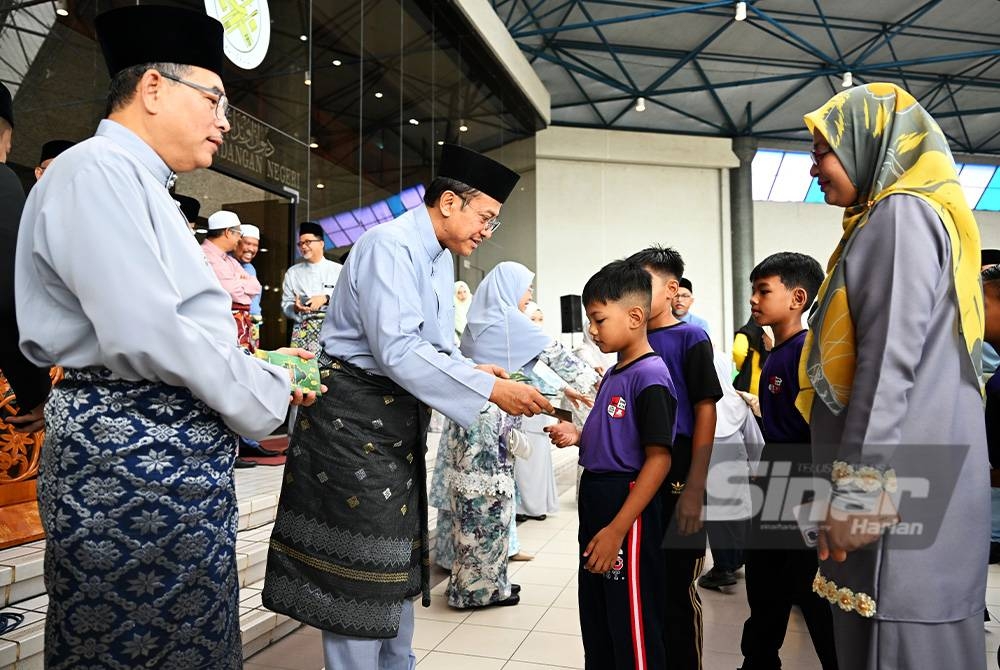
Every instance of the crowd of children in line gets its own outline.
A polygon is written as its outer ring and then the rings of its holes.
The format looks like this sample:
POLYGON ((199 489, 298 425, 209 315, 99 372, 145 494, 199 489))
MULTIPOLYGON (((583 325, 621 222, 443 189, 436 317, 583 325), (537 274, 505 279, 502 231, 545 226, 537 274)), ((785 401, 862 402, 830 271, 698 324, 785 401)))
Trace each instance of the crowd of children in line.
POLYGON ((778 253, 762 261, 751 274, 753 320, 774 331, 774 346, 760 376, 769 382, 760 391, 760 421, 767 444, 761 453, 759 428, 731 383, 733 366, 724 361, 718 366, 710 339, 702 327, 677 320, 670 307, 685 269, 681 255, 671 248, 650 247, 623 261, 612 262, 591 278, 582 292, 591 336, 602 351, 616 353, 619 361, 604 375, 591 413, 582 429, 565 422, 548 429, 555 446, 581 445, 580 463, 584 470, 579 489, 580 539, 583 565, 579 585, 581 627, 588 668, 700 668, 702 664, 702 609, 696 586, 705 559, 706 535, 702 519, 736 505, 735 532, 714 534, 713 555, 737 555, 726 571, 739 569, 744 546, 750 616, 743 629, 744 668, 780 668, 779 656, 792 605, 802 608, 824 670, 836 667, 829 604, 811 591, 817 563, 815 550, 806 545, 796 526, 778 521, 772 529, 756 515, 749 534, 739 530, 750 516, 742 491, 732 494, 733 483, 745 487, 751 466, 759 479, 754 482, 766 492, 769 467, 794 468, 809 461, 809 428, 795 408, 798 357, 804 340, 803 318, 824 276, 816 260, 798 253, 778 253), (740 444, 735 456, 711 458, 713 443, 740 444), (721 479, 717 490, 710 479, 710 463, 721 479), (706 494, 711 505, 703 515, 706 494))
MULTIPOLYGON (((978 230, 959 189, 953 161, 939 127, 906 92, 887 84, 874 84, 837 95, 805 120, 814 137, 813 169, 828 204, 845 207, 844 234, 825 271, 814 258, 786 251, 763 259, 749 275, 751 318, 735 335, 732 364, 718 358, 705 327, 692 320, 683 260, 673 248, 653 246, 607 265, 589 279, 581 293, 590 343, 616 358, 594 386, 568 352, 554 352, 547 337, 523 335, 531 276, 524 266, 492 321, 496 342, 472 329, 473 302, 462 348, 472 359, 516 370, 536 385, 532 363, 564 355, 561 391, 578 396, 594 393, 593 408, 582 423, 564 421, 544 427, 555 447, 579 445, 580 624, 587 669, 663 668, 701 670, 703 639, 702 608, 696 585, 716 589, 731 585, 744 564, 749 612, 741 640, 742 670, 778 670, 791 609, 800 608, 822 668, 983 668, 987 442, 993 463, 1000 463, 1000 383, 991 378, 985 388, 988 441, 977 402, 981 359, 1000 343, 1000 266, 980 260, 978 230), (903 498, 897 487, 923 480, 930 492, 903 498), (918 333, 912 350, 900 347, 901 332, 918 333), (945 560, 953 567, 946 582, 934 582, 945 560), (702 575, 707 544, 717 564, 702 575), (484 347, 494 351, 486 357, 468 354, 484 347), (924 536, 924 519, 935 526, 924 536)), ((507 583, 504 564, 497 580, 479 580, 488 587, 473 605, 516 604, 517 586, 507 583)), ((502 535, 514 504, 502 485, 493 486, 508 499, 494 506, 480 497, 478 513, 496 516, 494 537, 502 535)), ((514 454, 503 416, 489 418, 496 429, 484 454, 514 454)), ((475 549, 477 528, 457 524, 454 537, 475 549)))

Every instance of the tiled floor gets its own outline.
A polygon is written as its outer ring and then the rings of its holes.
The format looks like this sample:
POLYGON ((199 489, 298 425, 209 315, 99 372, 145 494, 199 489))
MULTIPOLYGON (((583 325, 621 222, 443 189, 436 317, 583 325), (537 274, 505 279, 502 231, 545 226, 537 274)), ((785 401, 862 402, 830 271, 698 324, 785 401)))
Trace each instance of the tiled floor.
MULTIPOLYGON (((518 526, 523 550, 537 554, 532 562, 511 564, 512 578, 523 587, 519 606, 471 612, 449 609, 442 594, 448 575, 439 569, 434 573, 433 604, 427 609, 418 607, 414 645, 420 670, 537 670, 584 667, 576 600, 576 557, 575 450, 560 450, 554 454, 562 511, 543 522, 529 521, 518 526)), ((263 619, 276 616, 259 606, 263 572, 262 551, 270 532, 270 524, 242 532, 238 543, 245 586, 241 591, 241 614, 245 637, 253 626, 268 628, 267 634, 253 641, 247 653, 274 642, 246 660, 246 670, 322 670, 324 664, 319 631, 303 627, 282 638, 297 622, 287 621, 276 625, 263 619)), ((740 666, 739 641, 748 612, 743 581, 727 594, 701 590, 705 613, 704 670, 731 670, 740 666)), ((0 670, 41 668, 41 633, 47 598, 42 595, 33 598, 15 597, 9 601, 16 604, 6 610, 25 614, 25 624, 0 638, 0 670)), ((237 472, 241 527, 255 528, 251 518, 272 519, 281 477, 281 468, 257 468, 237 472)), ((10 597, 19 585, 27 588, 38 579, 41 561, 24 563, 22 556, 40 551, 40 543, 3 551, 0 567, 0 583, 10 597), (16 569, 19 583, 11 584, 16 569)), ((796 610, 791 621, 782 652, 785 670, 812 670, 820 668, 802 620, 796 610)), ((996 654, 1000 641, 1000 621, 985 625, 987 668, 996 669, 996 654)), ((990 566, 987 603, 1000 616, 1000 566, 990 566)), ((433 467, 437 435, 432 435, 428 466, 433 467)), ((43 593, 39 583, 31 593, 43 593)))
MULTIPOLYGON (((538 553, 532 562, 511 564, 512 579, 522 585, 521 604, 515 607, 484 610, 471 613, 450 609, 442 596, 445 580, 432 590, 436 596, 428 609, 418 608, 414 645, 420 670, 539 670, 557 668, 583 668, 583 653, 579 631, 576 594, 577 553, 575 504, 572 490, 562 497, 563 512, 542 522, 529 521, 518 526, 523 550, 538 553)), ((730 595, 702 591, 705 610, 705 670, 734 670, 742 660, 738 652, 740 634, 747 611, 742 581, 730 595)), ((248 660, 247 670, 281 669, 286 670, 319 670, 322 666, 319 632, 305 628, 248 660)), ((787 670, 811 670, 820 668, 801 619, 796 614, 786 639, 784 659, 787 670)))
MULTIPOLYGON (((442 595, 447 575, 438 569, 434 577, 440 581, 434 588, 431 608, 416 608, 417 623, 414 642, 419 670, 552 670, 556 668, 583 668, 583 652, 579 633, 576 594, 576 511, 573 488, 561 496, 562 511, 543 522, 531 521, 520 524, 518 530, 523 549, 537 554, 532 562, 511 564, 512 579, 523 586, 519 606, 469 612, 450 609, 442 595)), ((748 612, 743 580, 729 594, 700 590, 705 609, 704 670, 734 670, 743 661, 738 649, 743 624, 748 612)), ((323 662, 319 632, 305 627, 247 660, 245 670, 322 670, 323 662)), ((795 609, 781 654, 785 670, 816 670, 820 668, 802 618, 795 609)), ((1000 639, 1000 624, 987 624, 987 668, 996 668, 996 652, 1000 639)), ((1000 566, 991 566, 987 602, 1000 614, 1000 566)))
MULTIPOLYGON (((577 540, 577 513, 575 499, 575 449, 554 450, 554 461, 562 511, 542 522, 528 521, 517 526, 523 551, 536 554, 533 562, 510 564, 512 580, 522 585, 521 602, 518 606, 469 612, 449 608, 443 595, 448 575, 437 567, 432 575, 432 607, 416 607, 415 647, 419 670, 550 670, 557 668, 583 668, 583 652, 579 630, 576 592, 577 540)), ((749 613, 743 579, 726 593, 700 590, 704 611, 704 670, 735 670, 742 662, 739 646, 743 624, 749 613)), ((246 660, 245 670, 324 670, 319 631, 304 627, 246 660)), ((781 654, 785 670, 819 670, 820 666, 800 613, 794 609, 781 654)), ((997 668, 996 655, 1000 640, 1000 620, 987 625, 986 654, 990 670, 997 668)), ((1000 616, 1000 565, 990 566, 987 602, 1000 616)), ((262 471, 238 483, 263 496, 274 485, 262 471)), ((433 470, 438 434, 429 434, 428 470, 433 470)))

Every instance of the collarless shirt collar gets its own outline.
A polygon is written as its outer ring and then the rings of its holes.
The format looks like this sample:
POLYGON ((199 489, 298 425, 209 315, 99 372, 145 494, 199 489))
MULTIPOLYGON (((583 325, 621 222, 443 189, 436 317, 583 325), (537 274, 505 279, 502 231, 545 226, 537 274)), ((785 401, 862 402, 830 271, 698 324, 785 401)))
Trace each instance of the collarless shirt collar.
POLYGON ((99 124, 96 135, 106 137, 121 146, 138 160, 167 188, 171 188, 176 180, 176 175, 156 152, 134 132, 122 125, 109 119, 104 119, 99 124))
POLYGON ((412 210, 424 250, 432 262, 438 259, 445 250, 437 238, 429 213, 423 204, 412 210))

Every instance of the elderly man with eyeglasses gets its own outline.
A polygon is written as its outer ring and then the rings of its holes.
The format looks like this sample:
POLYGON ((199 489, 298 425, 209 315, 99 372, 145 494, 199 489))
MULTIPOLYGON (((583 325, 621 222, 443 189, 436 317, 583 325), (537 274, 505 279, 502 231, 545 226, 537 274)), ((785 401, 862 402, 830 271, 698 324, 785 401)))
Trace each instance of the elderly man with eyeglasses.
MULTIPOLYGON (((238 515, 233 479, 237 433, 262 438, 283 422, 289 405, 314 403, 316 395, 294 391, 287 370, 245 354, 238 345, 230 298, 206 262, 170 192, 176 173, 209 167, 229 128, 223 84, 223 26, 202 12, 144 4, 111 10, 96 17, 95 27, 111 77, 107 113, 94 135, 61 155, 31 191, 22 215, 15 265, 16 302, 22 352, 37 366, 62 365, 66 375, 49 396, 38 486, 39 510, 46 533, 45 582, 49 598, 45 634, 45 668, 56 670, 84 668, 206 668, 232 670, 242 667, 235 544, 238 515)), ((309 358, 308 351, 283 350, 309 358)))
POLYGON ((282 309, 286 316, 295 322, 291 337, 292 346, 299 347, 316 353, 320 351, 319 337, 327 307, 343 266, 324 257, 324 229, 317 223, 307 221, 300 224, 297 247, 302 260, 287 270, 283 282, 282 309))
POLYGON ((412 670, 416 660, 412 648, 415 597, 430 603, 427 513, 426 438, 432 407, 466 428, 493 404, 513 416, 553 412, 551 405, 535 388, 511 380, 498 365, 475 365, 454 346, 454 254, 468 256, 496 231, 502 204, 513 191, 519 175, 487 157, 455 145, 445 145, 435 178, 427 186, 423 204, 364 233, 354 245, 335 290, 321 332, 320 372, 330 390, 315 407, 300 412, 289 447, 262 595, 265 606, 323 630, 325 667, 358 670, 412 670))

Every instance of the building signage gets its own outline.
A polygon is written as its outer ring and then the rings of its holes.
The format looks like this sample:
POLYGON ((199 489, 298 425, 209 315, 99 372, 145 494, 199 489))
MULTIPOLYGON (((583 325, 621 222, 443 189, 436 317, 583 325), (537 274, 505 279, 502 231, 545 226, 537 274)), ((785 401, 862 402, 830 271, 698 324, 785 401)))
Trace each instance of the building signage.
POLYGON ((275 131, 268 125, 234 107, 230 107, 228 118, 232 129, 225 137, 217 158, 270 183, 300 191, 300 172, 281 161, 281 156, 295 147, 285 147, 285 151, 279 151, 274 143, 293 144, 285 136, 275 131))

